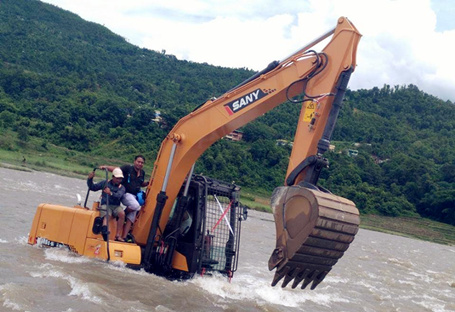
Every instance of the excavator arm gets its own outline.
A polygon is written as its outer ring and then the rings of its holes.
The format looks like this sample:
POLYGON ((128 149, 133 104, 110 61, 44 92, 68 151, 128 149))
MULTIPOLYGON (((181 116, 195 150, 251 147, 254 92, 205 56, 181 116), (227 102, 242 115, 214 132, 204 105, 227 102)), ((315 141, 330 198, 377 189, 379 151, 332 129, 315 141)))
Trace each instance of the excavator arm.
POLYGON ((340 18, 335 28, 282 61, 273 63, 266 69, 216 99, 208 101, 178 122, 164 140, 156 160, 147 192, 146 202, 133 230, 136 243, 144 248, 142 261, 146 269, 154 265, 153 259, 172 210, 186 179, 191 179, 193 166, 202 153, 216 141, 288 100, 302 106, 284 186, 277 188, 272 198, 277 234, 277 245, 269 261, 269 269, 277 269, 272 285, 284 278, 283 287, 293 279, 295 287, 303 280, 302 288, 313 280, 313 288, 322 280, 353 239, 359 224, 358 212, 353 203, 346 199, 340 198, 316 186, 320 170, 328 164, 322 155, 329 147, 330 140, 350 75, 354 71, 356 63, 356 50, 361 34, 347 18, 340 18), (312 51, 313 46, 332 35, 329 42, 321 52, 312 51))

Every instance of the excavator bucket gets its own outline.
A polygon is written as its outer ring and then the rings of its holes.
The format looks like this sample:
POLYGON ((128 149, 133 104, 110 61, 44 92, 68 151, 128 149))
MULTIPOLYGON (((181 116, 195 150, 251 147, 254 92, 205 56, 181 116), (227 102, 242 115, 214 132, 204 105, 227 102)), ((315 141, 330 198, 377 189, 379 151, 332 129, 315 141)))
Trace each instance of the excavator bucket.
POLYGON ((269 270, 277 269, 271 285, 274 286, 284 278, 282 285, 283 289, 292 281, 292 288, 296 287, 302 282, 301 288, 303 289, 312 282, 311 289, 313 289, 322 281, 348 248, 358 231, 360 220, 358 210, 353 202, 349 200, 318 189, 295 185, 293 186, 285 186, 276 188, 271 199, 271 204, 273 209, 276 227, 276 247, 269 260, 269 270))

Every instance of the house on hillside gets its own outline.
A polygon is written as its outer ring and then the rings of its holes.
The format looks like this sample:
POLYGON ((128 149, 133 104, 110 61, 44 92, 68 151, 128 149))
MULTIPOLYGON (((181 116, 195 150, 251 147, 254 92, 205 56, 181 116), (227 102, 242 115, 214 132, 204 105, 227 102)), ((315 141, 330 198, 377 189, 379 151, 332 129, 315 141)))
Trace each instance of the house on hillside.
POLYGON ((155 110, 155 118, 151 120, 154 122, 158 123, 162 122, 161 112, 157 110, 155 110))
POLYGON ((348 149, 347 151, 347 155, 351 157, 355 157, 358 156, 358 150, 348 149))
POLYGON ((243 137, 243 132, 242 132, 238 130, 234 130, 234 131, 224 137, 225 138, 229 140, 236 141, 241 141, 243 137))
POLYGON ((293 142, 289 142, 288 140, 283 139, 279 139, 277 140, 276 141, 276 145, 279 146, 288 146, 292 147, 293 146, 293 142))

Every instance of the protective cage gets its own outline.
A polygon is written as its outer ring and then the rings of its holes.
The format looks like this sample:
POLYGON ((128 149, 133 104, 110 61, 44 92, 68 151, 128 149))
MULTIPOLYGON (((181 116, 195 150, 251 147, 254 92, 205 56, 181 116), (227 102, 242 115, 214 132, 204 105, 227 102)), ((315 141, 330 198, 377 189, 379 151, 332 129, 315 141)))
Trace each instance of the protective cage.
POLYGON ((203 274, 216 271, 231 277, 237 269, 239 250, 241 226, 241 221, 245 218, 246 213, 239 203, 240 189, 238 186, 202 176, 195 176, 194 181, 203 184, 205 196, 201 198, 204 202, 205 211, 203 221, 203 246, 199 266, 198 273, 203 274))

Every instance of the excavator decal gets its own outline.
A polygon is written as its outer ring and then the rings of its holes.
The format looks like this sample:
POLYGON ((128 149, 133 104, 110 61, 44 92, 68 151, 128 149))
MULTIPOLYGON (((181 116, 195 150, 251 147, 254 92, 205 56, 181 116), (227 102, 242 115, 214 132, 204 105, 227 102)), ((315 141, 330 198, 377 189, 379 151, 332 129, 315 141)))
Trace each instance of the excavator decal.
POLYGON ((224 94, 201 105, 188 115, 180 119, 163 141, 155 162, 146 194, 146 200, 132 230, 133 243, 114 241, 114 233, 101 233, 99 213, 96 203, 90 208, 79 205, 71 207, 43 203, 38 206, 29 236, 29 245, 45 241, 50 246, 67 246, 73 251, 85 256, 125 262, 132 267, 141 268, 148 272, 174 279, 190 278, 196 274, 219 272, 231 278, 238 265, 241 223, 247 216, 247 210, 239 202, 240 186, 193 173, 196 161, 212 144, 286 101, 293 103, 301 108, 286 175, 282 186, 278 186, 272 194, 271 203, 275 220, 276 244, 268 263, 269 269, 275 270, 272 287, 282 281, 282 288, 286 285, 315 288, 344 254, 357 233, 360 221, 359 212, 352 201, 335 195, 317 184, 320 174, 329 164, 323 153, 329 150, 330 142, 351 74, 355 71, 357 47, 361 34, 347 18, 340 17, 336 27, 281 61, 274 61, 266 68, 224 94), (327 44, 320 53, 311 48, 327 38, 327 44), (99 246, 99 253, 94 255, 93 246, 99 246))
POLYGON ((307 122, 311 122, 313 118, 315 113, 316 103, 312 102, 308 102, 306 105, 305 113, 303 121, 307 122))
POLYGON ((266 96, 268 94, 259 89, 257 89, 250 93, 225 105, 226 110, 228 111, 229 115, 236 113, 247 106, 266 96))

